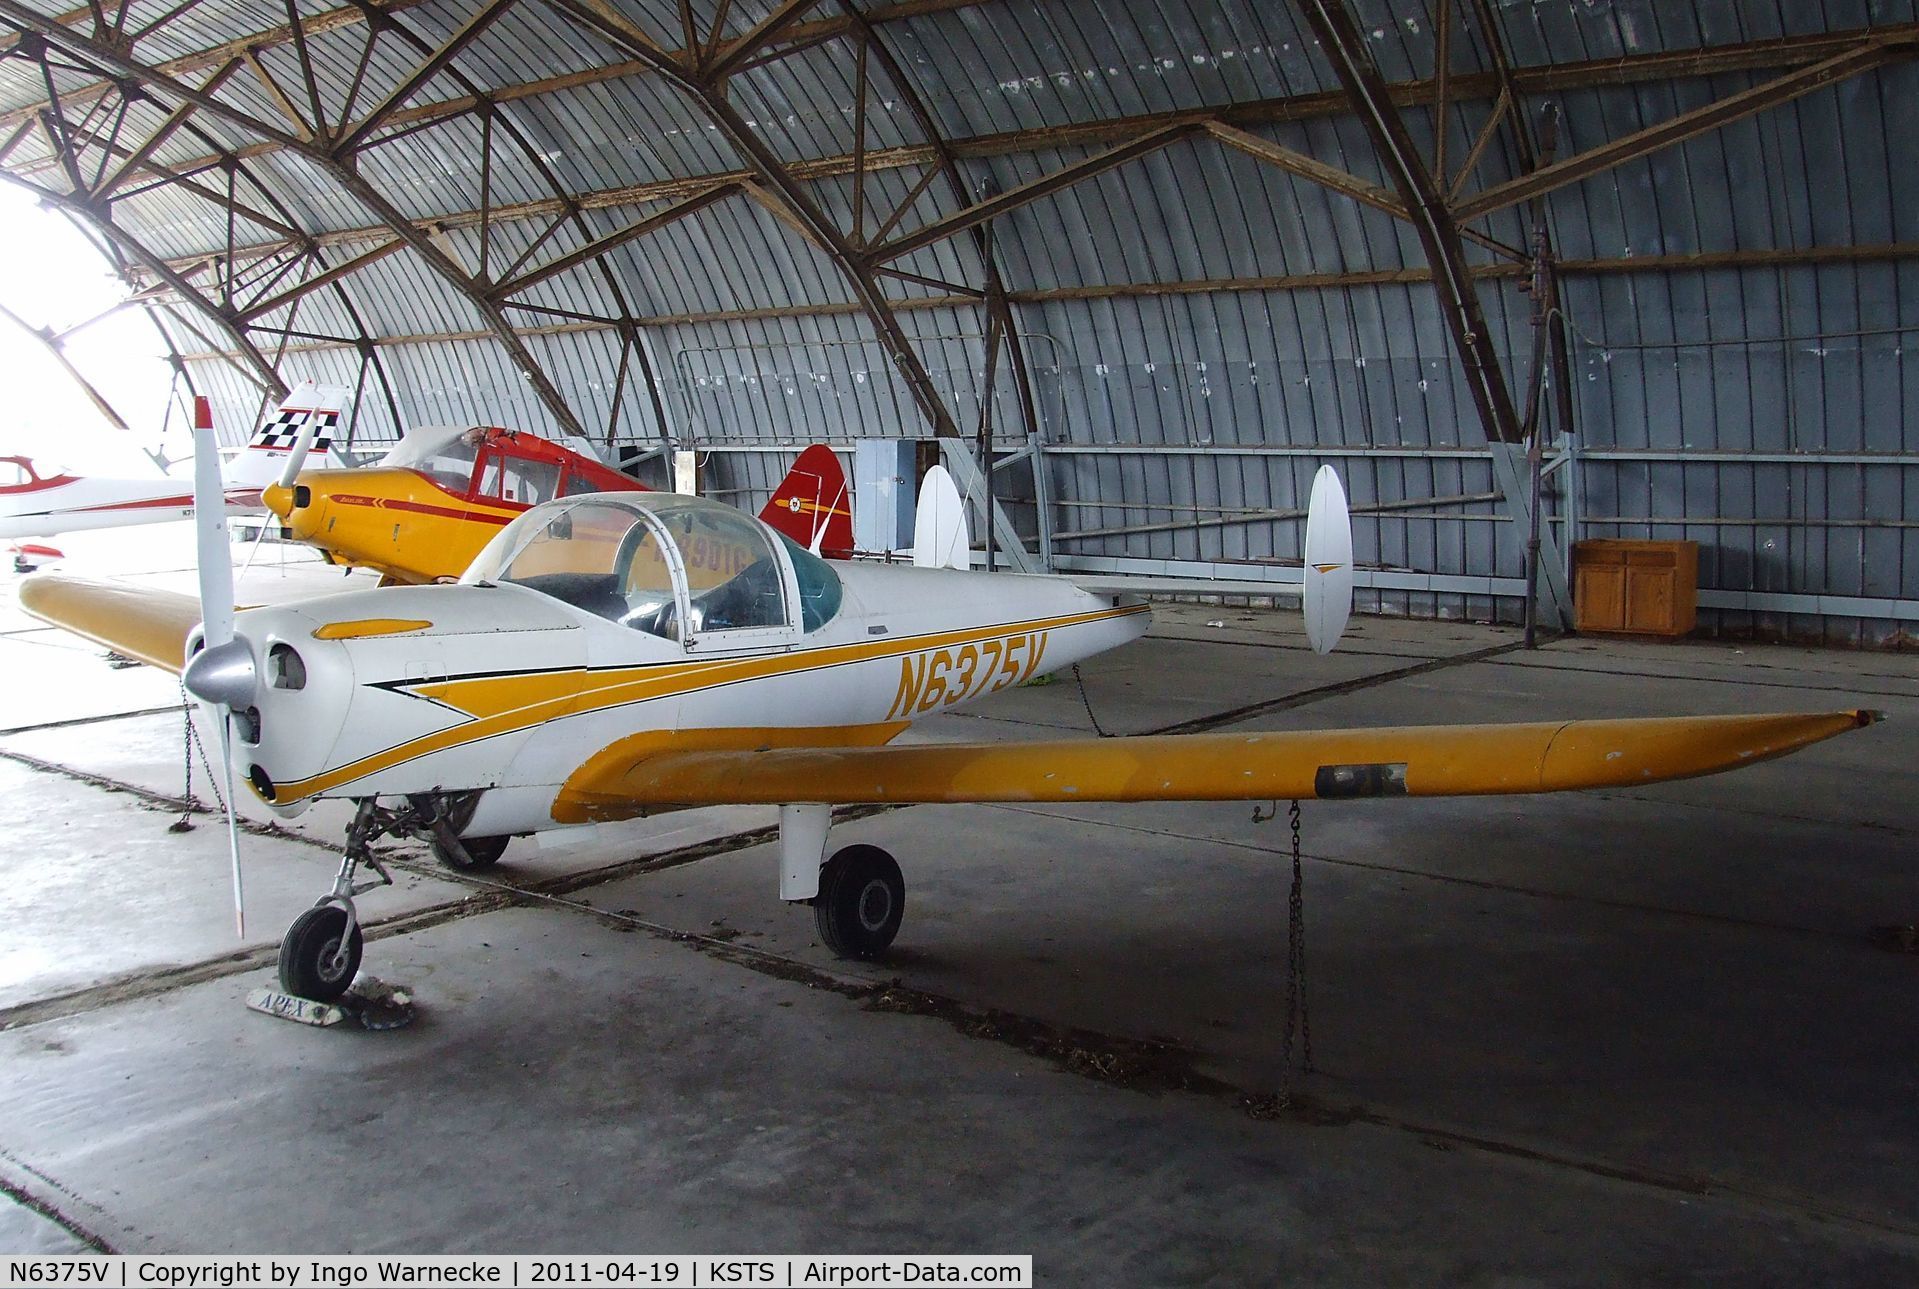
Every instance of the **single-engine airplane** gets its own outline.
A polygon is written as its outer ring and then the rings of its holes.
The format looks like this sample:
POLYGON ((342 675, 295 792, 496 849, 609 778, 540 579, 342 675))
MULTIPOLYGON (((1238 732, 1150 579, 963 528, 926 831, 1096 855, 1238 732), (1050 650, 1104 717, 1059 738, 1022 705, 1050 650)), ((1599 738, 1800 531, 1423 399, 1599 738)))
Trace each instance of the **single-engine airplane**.
MULTIPOLYGON (((172 671, 219 722, 228 776, 238 773, 274 814, 293 817, 320 799, 357 803, 334 888, 293 923, 279 949, 279 977, 287 992, 324 1002, 342 995, 358 970, 363 942, 355 900, 380 883, 355 879, 362 863, 387 880, 371 843, 388 834, 421 837, 455 869, 489 867, 517 834, 711 804, 778 805, 780 898, 812 904, 821 940, 842 957, 878 957, 900 928, 906 890, 897 862, 869 844, 825 851, 834 804, 1296 799, 1525 793, 1640 784, 1750 766, 1874 721, 1865 711, 1135 737, 1032 742, 889 745, 910 724, 1124 644, 1146 631, 1148 605, 1058 578, 933 567, 936 552, 966 551, 950 530, 961 511, 949 478, 935 469, 922 496, 915 566, 824 561, 744 512, 701 498, 639 491, 563 497, 534 506, 497 532, 456 584, 364 590, 234 614, 227 542, 217 506, 201 509, 201 599, 46 575, 21 588, 26 611, 172 671)), ((1350 612, 1351 548, 1343 491, 1329 466, 1317 478, 1305 552, 1308 629, 1316 648, 1330 648, 1350 612)))
MULTIPOLYGON (((25 456, 0 456, 0 538, 48 537, 67 532, 178 520, 194 514, 194 492, 177 480, 86 477, 45 470, 25 456)), ((332 441, 349 391, 308 381, 295 388, 263 423, 225 471, 224 508, 236 511, 259 510, 262 490, 280 479, 304 433, 311 429, 310 447, 331 463, 345 466, 332 441)), ((16 564, 35 566, 57 557, 58 552, 40 545, 16 552, 16 564)))
MULTIPOLYGON (((391 582, 419 584, 457 580, 484 546, 505 526, 536 504, 556 498, 647 489, 640 481, 601 464, 579 440, 572 446, 531 434, 495 427, 416 429, 377 462, 363 468, 298 470, 288 486, 267 487, 263 499, 294 539, 319 548, 331 563, 375 569, 391 582)), ((845 476, 831 449, 816 444, 805 451, 761 512, 761 518, 803 547, 836 559, 851 552, 852 534, 845 476)))

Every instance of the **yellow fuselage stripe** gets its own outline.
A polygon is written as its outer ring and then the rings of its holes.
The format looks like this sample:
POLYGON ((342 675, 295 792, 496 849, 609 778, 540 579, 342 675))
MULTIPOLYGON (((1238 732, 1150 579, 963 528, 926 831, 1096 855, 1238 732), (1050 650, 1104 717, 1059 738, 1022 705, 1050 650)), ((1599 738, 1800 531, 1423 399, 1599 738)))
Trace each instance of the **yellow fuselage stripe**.
POLYGON ((275 786, 274 804, 286 805, 420 757, 528 728, 545 721, 700 691, 738 682, 808 672, 909 653, 1044 630, 1058 629, 1147 612, 1147 605, 1128 605, 1085 613, 894 639, 866 641, 789 653, 651 665, 595 672, 585 668, 427 683, 408 691, 476 716, 471 721, 407 741, 304 780, 275 786))

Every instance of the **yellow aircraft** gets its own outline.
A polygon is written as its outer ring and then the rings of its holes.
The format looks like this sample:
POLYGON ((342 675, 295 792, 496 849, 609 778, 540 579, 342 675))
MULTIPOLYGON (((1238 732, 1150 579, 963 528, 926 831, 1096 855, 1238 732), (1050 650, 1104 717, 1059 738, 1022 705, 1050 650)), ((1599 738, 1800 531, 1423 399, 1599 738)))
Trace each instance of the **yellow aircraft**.
MULTIPOLYGON (((1873 722, 1865 711, 980 743, 891 746, 911 723, 1124 644, 1146 631, 1148 606, 1055 577, 962 571, 965 547, 950 479, 928 475, 915 566, 824 561, 746 513, 705 499, 641 491, 564 497, 532 507, 498 532, 455 585, 395 586, 234 613, 222 508, 200 505, 201 598, 40 575, 21 589, 26 611, 183 676, 221 730, 225 764, 277 815, 293 816, 323 798, 357 803, 334 888, 291 926, 280 948, 280 980, 289 993, 326 1002, 347 990, 361 959, 358 864, 386 876, 369 844, 386 835, 420 836, 457 869, 494 864, 513 835, 709 804, 778 805, 780 898, 812 905, 822 941, 842 956, 877 957, 894 941, 904 909, 904 882, 893 856, 866 844, 825 851, 834 804, 1296 799, 1525 793, 1632 785, 1738 769, 1873 722)), ((1320 474, 1307 536, 1307 623, 1316 647, 1330 648, 1350 609, 1350 540, 1343 493, 1329 467, 1320 474)), ((214 497, 218 477, 202 470, 196 483, 214 497)))
MULTIPOLYGON (((580 439, 565 443, 497 427, 448 427, 414 431, 376 463, 358 468, 301 469, 296 459, 282 483, 266 489, 261 498, 295 540, 317 547, 334 564, 375 569, 390 583, 417 584, 456 580, 500 529, 541 501, 597 493, 647 490, 639 481, 599 463, 580 439)), ((804 450, 759 517, 802 546, 835 559, 850 553, 853 543, 846 481, 836 455, 822 444, 804 450)))

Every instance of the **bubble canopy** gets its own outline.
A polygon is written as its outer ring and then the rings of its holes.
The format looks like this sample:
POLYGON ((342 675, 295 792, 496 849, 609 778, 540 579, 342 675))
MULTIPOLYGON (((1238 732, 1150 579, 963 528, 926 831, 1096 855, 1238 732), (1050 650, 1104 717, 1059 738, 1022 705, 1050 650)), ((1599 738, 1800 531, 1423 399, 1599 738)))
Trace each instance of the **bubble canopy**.
POLYGON ((766 633, 814 632, 831 620, 841 606, 842 586, 831 566, 740 511, 706 499, 669 493, 592 494, 535 506, 503 529, 479 554, 460 581, 470 585, 509 583, 527 587, 613 622, 667 639, 686 641, 715 632, 766 633))

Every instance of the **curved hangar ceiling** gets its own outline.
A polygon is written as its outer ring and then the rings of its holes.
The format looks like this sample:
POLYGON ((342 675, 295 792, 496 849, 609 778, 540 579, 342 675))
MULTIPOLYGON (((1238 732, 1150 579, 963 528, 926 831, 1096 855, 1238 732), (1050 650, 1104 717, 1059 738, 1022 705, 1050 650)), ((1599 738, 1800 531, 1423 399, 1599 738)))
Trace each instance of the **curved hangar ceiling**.
POLYGON ((356 386, 361 439, 467 418, 709 451, 722 487, 764 488, 795 441, 928 432, 1042 447, 1037 469, 1000 470, 1013 528, 1061 566, 1209 569, 1215 562, 1297 555, 1294 514, 1321 459, 1339 460, 1362 518, 1357 536, 1381 608, 1485 616, 1509 608, 1521 564, 1489 444, 1519 439, 1528 415, 1577 431, 1578 461, 1551 478, 1552 534, 1691 537, 1702 542, 1702 599, 1722 623, 1882 641, 1919 615, 1919 542, 1904 357, 1914 182, 1887 142, 1914 136, 1919 28, 1911 3, 1603 0, 1103 4, 1049 0, 543 0, 50 3, 0 0, 0 155, 5 174, 90 229, 164 325, 193 378, 244 420, 265 394, 307 374, 356 386), (1528 287, 1538 249, 1556 266, 1538 334, 1528 287))

